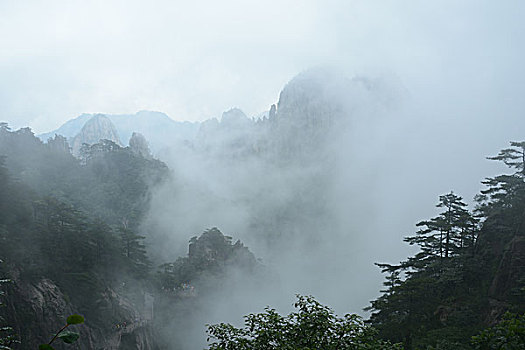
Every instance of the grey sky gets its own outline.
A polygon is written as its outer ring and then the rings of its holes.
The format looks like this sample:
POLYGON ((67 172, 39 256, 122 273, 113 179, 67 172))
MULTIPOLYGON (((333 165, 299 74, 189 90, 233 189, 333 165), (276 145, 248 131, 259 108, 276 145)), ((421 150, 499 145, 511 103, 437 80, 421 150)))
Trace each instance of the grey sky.
POLYGON ((394 76, 404 85, 414 99, 428 110, 439 103, 447 119, 467 114, 485 118, 517 118, 524 111, 524 63, 525 1, 391 1, 282 0, 250 1, 245 0, 195 1, 39 1, 1 0, 0 7, 0 119, 9 121, 14 128, 29 125, 37 132, 47 131, 84 112, 129 113, 144 109, 163 111, 175 120, 204 120, 236 105, 250 115, 258 114, 276 101, 283 85, 300 71, 316 65, 335 65, 349 74, 382 75, 394 76), (443 110, 443 103, 451 106, 443 110))

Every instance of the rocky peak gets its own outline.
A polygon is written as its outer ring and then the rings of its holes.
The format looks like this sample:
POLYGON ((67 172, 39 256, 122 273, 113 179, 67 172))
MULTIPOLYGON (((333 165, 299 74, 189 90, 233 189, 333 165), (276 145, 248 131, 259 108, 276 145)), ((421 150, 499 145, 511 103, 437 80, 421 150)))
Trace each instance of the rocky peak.
POLYGON ((254 254, 238 240, 235 244, 232 244, 232 237, 224 235, 218 228, 214 228, 207 230, 199 237, 195 236, 190 240, 188 256, 190 262, 194 264, 201 265, 206 262, 204 265, 209 267, 213 265, 223 266, 224 262, 245 268, 252 268, 256 266, 256 260, 254 254))
POLYGON ((251 121, 246 115, 243 111, 237 108, 233 108, 228 111, 224 112, 221 119, 221 127, 231 128, 242 127, 251 124, 251 121))
POLYGON ((67 138, 61 135, 55 134, 55 138, 49 138, 47 142, 47 146, 52 149, 65 153, 70 153, 71 149, 67 140, 67 138))
POLYGON ((134 153, 140 155, 145 158, 151 158, 151 154, 148 143, 146 139, 142 134, 135 132, 134 131, 129 141, 129 146, 134 153))
POLYGON ((207 152, 231 156, 238 156, 245 153, 250 150, 254 131, 256 125, 255 121, 246 116, 244 112, 237 108, 233 108, 223 113, 220 122, 215 118, 206 121, 201 124, 199 131, 196 137, 196 147, 207 152))
POLYGON ((328 69, 323 69, 319 68, 306 71, 298 75, 289 82, 284 88, 280 94, 277 110, 279 117, 293 120, 295 123, 319 121, 333 118, 335 114, 339 113, 345 109, 344 107, 352 101, 356 90, 360 88, 352 79, 349 79, 339 72, 328 69))
POLYGON ((94 144, 104 139, 109 140, 119 145, 122 145, 119 138, 116 128, 108 117, 102 114, 96 114, 86 122, 80 131, 72 140, 72 150, 74 155, 78 156, 80 149, 84 143, 89 144, 94 144))
MULTIPOLYGON (((37 349, 39 344, 47 343, 55 332, 63 326, 67 316, 78 312, 79 306, 74 304, 63 292, 61 288, 53 281, 47 278, 38 278, 33 281, 26 280, 21 271, 14 269, 9 273, 11 282, 5 295, 8 323, 13 327, 22 342, 20 349, 37 349)), ((116 320, 128 320, 129 327, 120 330, 96 319, 87 319, 87 323, 80 326, 74 326, 76 331, 80 333, 80 338, 74 348, 79 349, 157 349, 150 320, 147 316, 128 299, 117 293, 108 286, 103 293, 97 294, 97 307, 104 307, 104 305, 112 305, 112 311, 108 313, 109 323, 116 320)), ((58 344, 56 349, 66 349, 58 344)))

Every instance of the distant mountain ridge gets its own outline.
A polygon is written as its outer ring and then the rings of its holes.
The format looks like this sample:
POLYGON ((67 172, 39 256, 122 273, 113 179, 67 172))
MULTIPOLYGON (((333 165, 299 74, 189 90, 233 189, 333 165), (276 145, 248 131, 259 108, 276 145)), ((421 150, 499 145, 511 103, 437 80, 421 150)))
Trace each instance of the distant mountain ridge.
POLYGON ((397 90, 389 91, 390 87, 381 81, 360 77, 348 78, 339 72, 328 69, 318 68, 300 73, 284 86, 280 94, 278 102, 270 106, 269 110, 253 118, 247 117, 240 109, 234 108, 223 113, 221 119, 210 119, 202 123, 194 143, 195 149, 215 156, 236 157, 244 157, 252 155, 265 157, 284 162, 309 159, 315 161, 324 159, 330 154, 334 142, 340 142, 343 133, 352 128, 357 118, 361 115, 373 116, 376 111, 384 110, 394 98, 393 93, 397 90))
POLYGON ((71 144, 74 138, 79 134, 87 122, 97 115, 102 115, 108 118, 114 126, 119 140, 121 144, 126 145, 134 132, 142 134, 148 141, 153 151, 157 151, 177 141, 182 142, 185 140, 193 140, 200 126, 199 122, 186 122, 174 121, 165 114, 160 112, 148 111, 140 111, 135 114, 83 114, 66 122, 56 130, 38 135, 39 138, 44 142, 58 134, 67 138, 71 144))
MULTIPOLYGON (((212 118, 202 122, 174 121, 162 112, 142 111, 135 114, 109 114, 105 115, 113 124, 117 131, 118 137, 125 147, 134 132, 139 133, 144 136, 153 154, 158 154, 169 149, 181 152, 194 150, 202 154, 232 157, 254 155, 296 159, 301 155, 308 157, 318 155, 323 158, 323 145, 331 142, 340 131, 349 128, 355 116, 372 112, 376 109, 385 108, 393 98, 391 89, 381 81, 360 77, 348 78, 339 72, 328 69, 317 68, 300 73, 287 83, 281 91, 278 102, 274 104, 266 111, 253 118, 248 117, 241 109, 233 108, 223 113, 221 118, 212 118)), ((56 130, 38 136, 45 141, 56 133, 68 137, 70 144, 93 114, 83 114, 69 121, 56 130)))
POLYGON ((42 141, 46 142, 49 138, 53 138, 56 134, 61 135, 67 138, 72 138, 78 134, 86 122, 94 116, 94 114, 83 114, 73 119, 69 120, 57 129, 43 134, 37 135, 42 141))

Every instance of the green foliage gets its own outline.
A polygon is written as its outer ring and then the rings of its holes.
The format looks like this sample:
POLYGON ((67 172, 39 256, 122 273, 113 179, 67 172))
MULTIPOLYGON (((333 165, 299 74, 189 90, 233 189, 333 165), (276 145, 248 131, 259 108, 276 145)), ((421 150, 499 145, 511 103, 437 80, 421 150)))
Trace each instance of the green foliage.
MULTIPOLYGON (((139 224, 148 207, 150 186, 158 183, 168 176, 168 168, 161 162, 116 145, 108 145, 105 141, 93 147, 93 157, 83 163, 71 155, 66 139, 58 136, 44 144, 34 136, 29 128, 11 132, 6 125, 0 125, 0 257, 5 258, 19 275, 21 284, 36 285, 46 278, 56 285, 70 306, 90 319, 92 327, 102 329, 121 321, 123 308, 115 303, 115 294, 133 303, 137 295, 143 298, 142 291, 150 277, 143 236, 139 234, 139 224)), ((48 334, 47 325, 39 324, 27 309, 19 307, 8 309, 10 319, 15 319, 25 344, 48 334)), ((0 337, 6 333, 0 330, 0 337)))
POLYGON ((137 234, 128 228, 120 227, 118 230, 121 241, 121 253, 125 260, 125 264, 131 273, 138 278, 146 276, 150 265, 146 252, 146 248, 143 242, 146 237, 137 234))
MULTIPOLYGON (((490 302, 492 298, 505 303, 506 308, 521 312, 525 311, 524 285, 525 273, 520 262, 523 255, 525 228, 525 142, 511 142, 511 148, 503 150, 496 156, 488 159, 501 161, 516 171, 512 174, 489 178, 483 183, 488 187, 477 196, 476 217, 468 210, 462 198, 451 192, 439 198, 438 207, 444 209, 438 216, 417 224, 420 229, 415 235, 405 238, 406 242, 420 246, 420 251, 397 265, 377 264, 387 276, 382 296, 373 301, 368 309, 372 311, 369 323, 378 329, 382 338, 395 342, 403 342, 405 349, 470 349, 470 337, 487 326, 487 320, 501 313, 501 306, 495 307, 490 302)), ((495 331, 485 331, 475 341, 489 337, 493 343, 511 335, 491 336, 495 331)), ((506 348, 502 347, 485 347, 479 349, 506 348)), ((505 333, 508 329, 499 331, 505 333)))
POLYGON ((81 161, 70 154, 67 140, 58 136, 44 144, 27 128, 11 132, 7 127, 0 129, 0 156, 7 156, 6 165, 13 176, 26 184, 42 196, 52 196, 62 201, 94 216, 113 226, 121 225, 123 220, 128 222, 129 229, 136 230, 147 208, 150 197, 149 187, 162 181, 169 175, 168 167, 157 159, 147 158, 129 148, 123 148, 108 140, 103 140, 98 144, 84 146, 87 155, 81 161))
POLYGON ((108 140, 102 140, 100 143, 84 147, 88 155, 83 158, 82 165, 79 170, 81 182, 74 190, 75 197, 84 208, 114 226, 120 226, 124 223, 125 227, 133 230, 137 230, 149 203, 150 195, 149 189, 151 185, 157 184, 168 176, 168 169, 165 164, 157 160, 144 157, 128 148, 123 148, 108 140))
POLYGON ((60 339, 65 343, 70 344, 71 344, 78 340, 80 336, 78 333, 70 331, 63 331, 56 337, 60 339))
POLYGON ((502 349, 525 349, 525 314, 521 315, 518 315, 510 313, 506 313, 501 321, 495 326, 484 330, 478 335, 472 337, 472 343, 475 349, 483 350, 502 349))
POLYGON ((216 228, 211 228, 202 233, 199 237, 195 236, 190 239, 189 250, 188 256, 179 258, 174 262, 162 264, 158 273, 158 279, 161 289, 168 291, 177 291, 182 284, 194 281, 204 276, 219 276, 224 273, 226 266, 233 266, 252 272, 257 265, 255 257, 240 241, 233 243, 230 236, 224 236, 220 230, 216 228))
POLYGON ((84 317, 75 313, 67 318, 66 325, 61 328, 50 341, 49 343, 45 344, 39 344, 39 350, 45 350, 54 349, 51 345, 56 339, 60 339, 67 344, 71 344, 75 342, 79 339, 80 335, 79 333, 67 330, 68 327, 72 325, 76 325, 84 323, 84 317))
POLYGON ((415 236, 407 237, 404 240, 411 245, 416 244, 420 246, 421 252, 412 260, 419 268, 423 267, 425 263, 430 263, 438 259, 447 259, 453 255, 457 255, 463 250, 474 247, 476 240, 478 231, 476 218, 466 209, 466 205, 463 201, 461 197, 451 192, 439 197, 439 203, 435 206, 446 209, 436 217, 426 221, 419 222, 416 226, 421 228, 415 236))
POLYGON ((80 315, 76 314, 75 314, 68 317, 66 323, 72 325, 76 324, 80 324, 84 323, 84 317, 80 315))
POLYGON ((488 159, 501 161, 511 168, 517 169, 513 174, 506 174, 486 179, 483 183, 488 187, 476 197, 478 203, 478 210, 481 215, 490 220, 489 224, 491 229, 501 231, 501 234, 507 236, 518 235, 525 236, 525 142, 511 142, 512 147, 501 151, 497 156, 488 158, 488 159))
POLYGON ((494 160, 501 161, 509 167, 517 169, 517 172, 525 175, 525 141, 517 142, 511 141, 511 148, 504 149, 500 151, 498 155, 493 157, 488 157, 488 159, 494 160))
POLYGON ((287 350, 334 350, 357 349, 401 349, 400 345, 393 345, 387 342, 377 339, 375 330, 365 324, 358 315, 348 314, 341 318, 337 317, 330 308, 321 304, 310 296, 297 296, 298 300, 294 305, 298 311, 285 316, 279 315, 274 309, 266 308, 264 313, 252 314, 245 317, 245 328, 237 328, 229 324, 208 325, 208 341, 210 350, 287 350))

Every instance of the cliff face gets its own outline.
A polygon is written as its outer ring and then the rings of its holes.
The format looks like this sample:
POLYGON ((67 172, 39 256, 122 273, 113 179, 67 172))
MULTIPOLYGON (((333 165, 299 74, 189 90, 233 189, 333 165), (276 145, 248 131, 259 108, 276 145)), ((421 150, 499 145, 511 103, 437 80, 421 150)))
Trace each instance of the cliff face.
MULTIPOLYGON (((73 310, 70 305, 66 302, 63 295, 59 289, 51 280, 43 278, 33 284, 23 283, 16 272, 12 277, 12 283, 6 294, 7 298, 7 320, 21 340, 20 349, 38 348, 38 344, 46 343, 51 339, 47 338, 62 327, 65 320, 69 314, 73 314, 73 310)), ((81 340, 82 345, 89 345, 89 338, 84 335, 81 340)), ((82 333, 86 333, 84 328, 82 333)))
POLYGON ((142 156, 143 157, 148 159, 151 158, 151 151, 150 151, 148 143, 146 139, 142 134, 134 132, 131 137, 129 141, 129 146, 134 153, 142 156))
POLYGON ((109 118, 101 114, 97 114, 87 121, 78 134, 72 139, 71 143, 72 151, 75 156, 78 156, 81 148, 84 143, 89 144, 94 144, 104 139, 112 141, 119 145, 122 145, 115 127, 109 118))
POLYGON ((271 106, 269 111, 257 120, 250 119, 240 110, 235 108, 223 113, 221 120, 213 119, 202 123, 195 140, 196 148, 216 156, 241 157, 254 154, 263 156, 278 162, 303 161, 316 161, 325 159, 333 153, 334 144, 345 138, 348 131, 355 127, 359 116, 366 115, 372 118, 386 107, 388 94, 383 82, 369 80, 364 78, 347 78, 338 72, 325 69, 313 69, 303 72, 294 78, 285 86, 280 94, 278 103, 271 106))
POLYGON ((487 324, 494 324, 500 317, 510 306, 514 306, 518 308, 523 308, 525 292, 523 288, 523 284, 525 280, 525 237, 521 236, 515 236, 509 243, 507 247, 504 251, 499 262, 498 267, 491 284, 488 292, 491 299, 490 309, 487 320, 487 324))
POLYGON ((386 108, 384 83, 357 77, 351 79, 336 71, 318 68, 303 72, 294 78, 285 86, 280 94, 277 106, 271 108, 268 119, 264 120, 267 143, 272 151, 290 159, 317 160, 324 159, 332 153, 335 144, 339 141, 347 138, 350 130, 355 130, 359 123, 363 123, 362 116, 373 119, 386 108))
POLYGON ((512 296, 512 294, 519 292, 515 289, 518 287, 517 282, 524 277, 525 255, 525 237, 515 236, 509 244, 508 248, 502 255, 498 269, 490 287, 489 294, 498 298, 505 299, 512 296))
POLYGON ((78 134, 87 121, 94 116, 90 114, 83 114, 73 119, 69 120, 57 129, 49 132, 38 135, 38 136, 42 141, 46 142, 49 138, 53 138, 56 134, 61 135, 69 139, 71 139, 78 134))
POLYGON ((246 116, 240 109, 235 108, 223 113, 220 121, 213 119, 208 120, 202 123, 195 138, 195 142, 198 150, 216 156, 240 157, 252 153, 255 137, 254 133, 256 128, 255 122, 246 116))
MULTIPOLYGON (((11 271, 12 282, 6 293, 6 319, 22 342, 13 346, 14 349, 37 349, 39 344, 47 343, 51 338, 65 323, 66 318, 70 315, 76 313, 77 308, 53 281, 47 278, 41 278, 34 282, 25 281, 18 271, 11 271)), ((112 298, 114 304, 118 305, 120 318, 130 320, 125 327, 112 325, 106 326, 88 319, 84 325, 70 326, 72 330, 80 333, 80 337, 73 347, 67 347, 59 341, 52 343, 55 349, 132 349, 141 349, 145 350, 156 349, 154 337, 149 321, 141 317, 140 313, 132 307, 127 300, 110 291, 100 298, 104 299, 112 298)))

